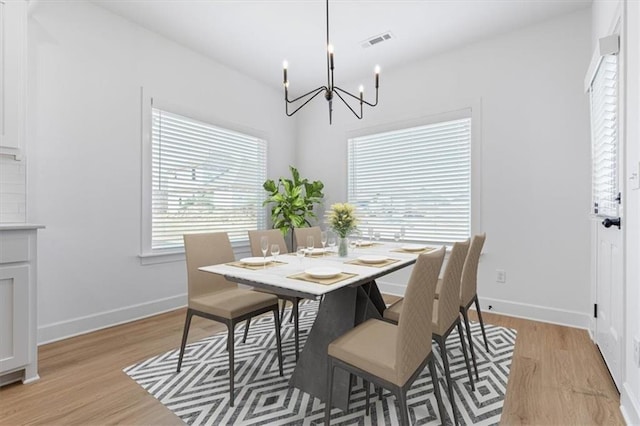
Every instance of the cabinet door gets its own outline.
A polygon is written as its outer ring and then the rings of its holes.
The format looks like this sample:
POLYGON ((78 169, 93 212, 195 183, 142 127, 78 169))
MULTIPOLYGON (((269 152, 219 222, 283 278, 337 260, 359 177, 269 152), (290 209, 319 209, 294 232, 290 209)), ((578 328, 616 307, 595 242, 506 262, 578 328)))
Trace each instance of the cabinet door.
POLYGON ((0 0, 0 155, 10 155, 20 160, 22 154, 25 134, 26 100, 26 77, 27 3, 23 0, 11 1, 7 2, 0 0))
POLYGON ((0 266, 0 373, 7 372, 27 365, 29 361, 28 349, 29 345, 29 265, 21 265, 19 266, 0 266))

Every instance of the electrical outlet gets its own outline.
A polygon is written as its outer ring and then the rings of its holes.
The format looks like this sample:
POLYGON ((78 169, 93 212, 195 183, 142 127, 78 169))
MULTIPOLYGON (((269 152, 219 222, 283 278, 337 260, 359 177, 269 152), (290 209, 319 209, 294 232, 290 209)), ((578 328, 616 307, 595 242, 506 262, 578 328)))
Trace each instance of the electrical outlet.
POLYGON ((640 339, 636 336, 633 341, 634 355, 634 361, 636 366, 640 368, 640 339))
POLYGON ((506 273, 505 271, 501 269, 497 269, 496 272, 496 282, 501 283, 505 283, 506 281, 506 273))

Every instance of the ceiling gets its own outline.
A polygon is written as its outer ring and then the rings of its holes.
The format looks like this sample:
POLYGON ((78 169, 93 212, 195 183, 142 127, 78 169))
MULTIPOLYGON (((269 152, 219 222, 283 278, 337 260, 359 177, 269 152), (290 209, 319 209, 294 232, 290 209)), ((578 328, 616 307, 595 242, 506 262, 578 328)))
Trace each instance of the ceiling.
MULTIPOLYGON (((232 68, 278 89, 282 88, 282 61, 288 60, 291 95, 295 95, 326 84, 326 29, 325 2, 320 0, 92 0, 98 5, 232 68)), ((384 73, 408 63, 489 37, 590 6, 591 0, 331 0, 329 4, 330 24, 330 39, 335 49, 335 83, 355 92, 359 83, 365 84, 365 92, 373 88, 373 70, 375 65, 381 65, 381 87, 384 83, 384 73), (392 39, 366 48, 362 48, 362 41, 388 31, 392 33, 392 39)))

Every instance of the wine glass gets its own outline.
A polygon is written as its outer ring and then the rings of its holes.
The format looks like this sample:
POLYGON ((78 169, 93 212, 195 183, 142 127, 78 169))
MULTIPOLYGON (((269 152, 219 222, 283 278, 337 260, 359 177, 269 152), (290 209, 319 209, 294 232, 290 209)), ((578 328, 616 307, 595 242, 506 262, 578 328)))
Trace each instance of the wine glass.
POLYGON ((327 243, 328 236, 326 231, 322 231, 321 234, 321 242, 323 250, 323 255, 325 251, 325 246, 327 243))
POLYGON ((362 233, 359 229, 356 233, 357 242, 356 240, 357 247, 358 246, 362 246, 363 243, 362 238, 362 233))
POLYGON ((349 246, 353 253, 355 254, 355 250, 358 245, 358 237, 353 237, 349 239, 349 246))
POLYGON ((328 237, 328 243, 329 251, 333 252, 336 245, 336 236, 334 235, 332 235, 328 237))
POLYGON ((369 240, 371 244, 373 242, 373 238, 374 232, 372 227, 369 227, 368 232, 369 240))
POLYGON ((401 226, 400 231, 400 240, 403 241, 404 241, 405 237, 405 227, 403 226, 401 226))
POLYGON ((273 257, 274 262, 277 261, 277 257, 280 253, 280 248, 279 244, 272 244, 271 247, 271 251, 270 249, 271 254, 273 257))
POLYGON ((314 238, 312 235, 308 235, 310 236, 307 236, 307 247, 309 255, 312 255, 314 246, 315 245, 314 238))
POLYGON ((261 250, 263 254, 263 266, 266 267, 266 256, 269 246, 268 236, 262 236, 261 239, 261 250))
POLYGON ((377 244, 379 242, 380 238, 381 237, 380 232, 375 232, 374 234, 374 238, 377 244))
POLYGON ((299 260, 300 264, 302 265, 304 256, 305 256, 306 248, 302 246, 298 246, 296 251, 296 255, 299 260))
POLYGON ((397 243, 399 242, 400 238, 400 234, 399 232, 395 232, 393 236, 394 240, 396 243, 396 245, 398 245, 397 243))

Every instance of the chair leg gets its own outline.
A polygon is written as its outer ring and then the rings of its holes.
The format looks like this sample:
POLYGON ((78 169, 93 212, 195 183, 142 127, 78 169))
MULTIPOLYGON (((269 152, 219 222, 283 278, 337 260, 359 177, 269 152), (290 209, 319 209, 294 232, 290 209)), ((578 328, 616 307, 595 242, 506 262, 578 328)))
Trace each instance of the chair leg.
POLYGON ((437 371, 435 367, 434 357, 432 356, 428 363, 430 372, 432 378, 432 382, 440 416, 441 424, 445 424, 444 423, 446 417, 439 384, 437 377, 437 371))
POLYGON ((468 375, 472 390, 475 391, 475 386, 471 369, 465 341, 463 334, 462 327, 460 320, 458 318, 457 326, 460 342, 461 342, 462 350, 464 356, 467 369, 468 375))
POLYGON ((471 333, 469 319, 467 310, 461 306, 460 311, 463 316, 467 337, 473 364, 476 377, 476 380, 479 380, 479 375, 477 365, 476 356, 471 333))
POLYGON ((330 425, 330 418, 332 403, 333 378, 334 374, 335 366, 333 365, 333 361, 331 357, 328 358, 327 373, 327 382, 326 395, 325 402, 326 400, 325 411, 325 425, 330 425))
POLYGON ((454 424, 457 425, 458 423, 457 409, 454 397, 453 387, 450 372, 447 354, 446 351, 446 336, 437 336, 436 339, 439 345, 442 359, 445 371, 445 376, 447 384, 449 397, 452 408, 452 411, 454 420, 454 424))
POLYGON ((235 324, 231 323, 228 326, 228 344, 229 364, 230 402, 230 406, 233 407, 234 405, 234 378, 235 374, 234 355, 234 329, 235 324))
POLYGON ((278 312, 278 307, 276 306, 273 311, 274 316, 274 320, 276 332, 276 339, 278 356, 279 368, 279 372, 280 376, 283 376, 283 361, 281 343, 281 329, 278 312))
POLYGON ((251 318, 248 318, 246 321, 243 338, 242 342, 243 344, 246 343, 246 340, 250 326, 251 320, 251 318))
POLYGON ((485 331, 484 323, 482 317, 481 311, 477 295, 477 293, 474 297, 475 304, 478 317, 480 323, 484 341, 486 350, 489 354, 489 348, 487 339, 485 331))
POLYGON ((397 390, 397 396, 399 408, 400 416, 400 424, 404 426, 409 426, 409 422, 407 402, 406 393, 403 389, 399 388, 397 390))
POLYGON ((181 346, 177 368, 177 372, 179 373, 181 369, 181 366, 185 349, 189 331, 191 320, 193 315, 192 311, 188 308, 186 316, 182 339, 181 346))
POLYGON ((280 321, 282 324, 284 317, 284 313, 286 305, 286 299, 282 299, 282 304, 280 314, 280 321))
POLYGON ((295 350, 295 356, 296 362, 298 361, 299 353, 299 298, 295 298, 293 303, 292 312, 294 319, 294 328, 295 350))
POLYGON ((365 393, 365 415, 369 417, 370 393, 370 388, 369 383, 367 380, 363 379, 363 385, 365 393))

